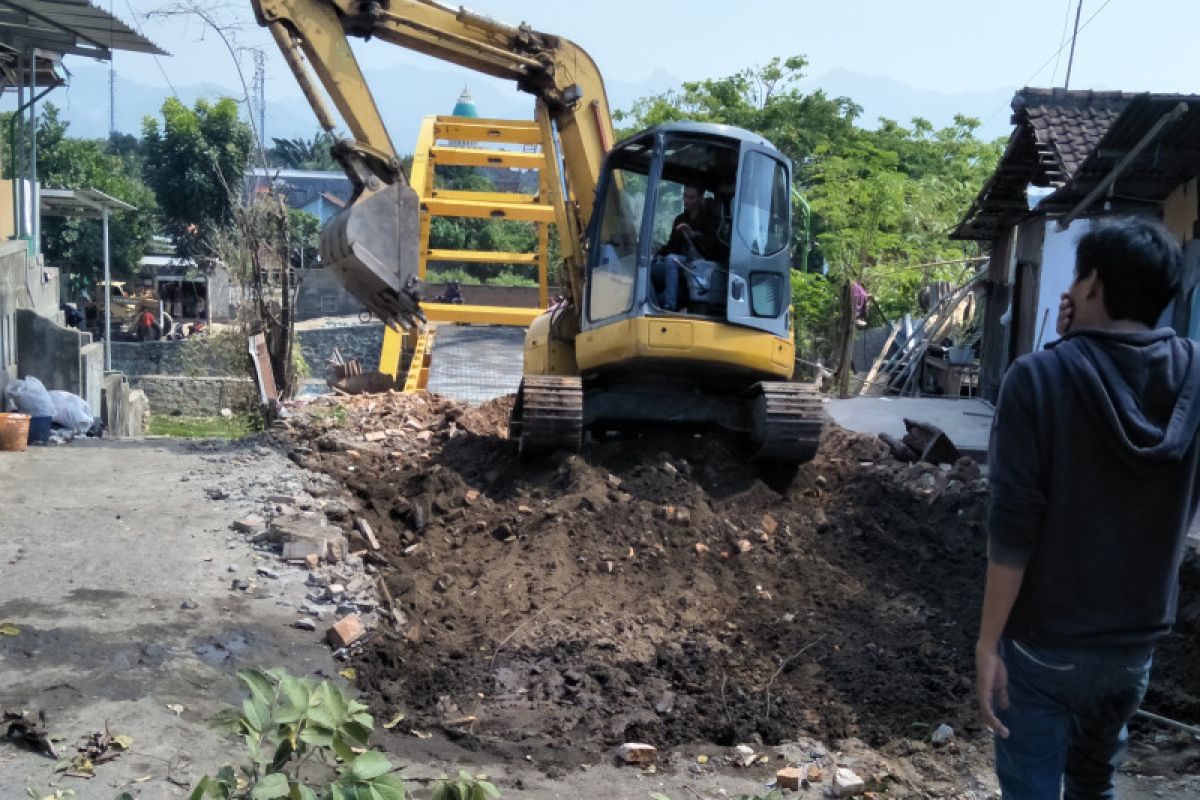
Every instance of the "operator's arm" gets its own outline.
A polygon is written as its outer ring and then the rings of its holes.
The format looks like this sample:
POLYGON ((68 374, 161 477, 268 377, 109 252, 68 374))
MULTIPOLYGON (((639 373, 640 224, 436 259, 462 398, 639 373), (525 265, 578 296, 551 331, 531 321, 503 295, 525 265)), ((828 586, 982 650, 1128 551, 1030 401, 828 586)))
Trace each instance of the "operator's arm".
POLYGON ((976 647, 977 691, 981 715, 985 724, 1004 738, 1009 733, 995 715, 994 703, 1007 708, 1007 675, 998 651, 999 641, 1019 595, 1025 568, 1037 545, 1044 523, 1046 499, 1041 453, 1033 408, 1033 382, 1028 366, 1018 360, 1010 370, 1002 386, 989 444, 989 476, 993 487, 988 517, 988 566, 979 638, 976 647))

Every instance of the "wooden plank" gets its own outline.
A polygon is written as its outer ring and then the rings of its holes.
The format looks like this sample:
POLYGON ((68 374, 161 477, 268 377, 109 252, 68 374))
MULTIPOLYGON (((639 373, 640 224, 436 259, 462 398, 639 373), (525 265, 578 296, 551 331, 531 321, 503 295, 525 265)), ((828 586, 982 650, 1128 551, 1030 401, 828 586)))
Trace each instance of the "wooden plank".
POLYGON ((891 331, 875 360, 865 379, 859 389, 859 394, 861 394, 871 385, 881 366, 890 348, 894 342, 902 326, 902 321, 897 321, 893 326, 891 331))
POLYGON ((356 517, 355 522, 355 527, 363 534, 372 550, 380 550, 381 546, 376 537, 371 526, 368 521, 360 517, 356 517))

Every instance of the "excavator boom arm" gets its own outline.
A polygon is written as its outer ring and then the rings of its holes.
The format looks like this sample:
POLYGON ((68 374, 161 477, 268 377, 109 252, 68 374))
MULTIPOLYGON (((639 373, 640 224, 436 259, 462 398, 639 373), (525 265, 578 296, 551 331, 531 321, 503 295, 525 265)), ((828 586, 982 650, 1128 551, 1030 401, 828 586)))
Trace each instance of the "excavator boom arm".
POLYGON ((309 73, 308 62, 355 140, 344 144, 339 158, 360 193, 370 186, 371 175, 386 183, 405 183, 394 148, 347 37, 376 38, 493 76, 514 81, 519 88, 537 97, 536 117, 558 152, 551 154, 551 203, 555 207, 571 296, 577 303, 582 291, 583 262, 582 229, 590 217, 602 161, 613 140, 611 117, 602 77, 590 55, 569 40, 521 27, 506 25, 462 9, 453 9, 427 0, 252 0, 259 23, 268 26, 322 126, 331 133, 336 125, 309 73))

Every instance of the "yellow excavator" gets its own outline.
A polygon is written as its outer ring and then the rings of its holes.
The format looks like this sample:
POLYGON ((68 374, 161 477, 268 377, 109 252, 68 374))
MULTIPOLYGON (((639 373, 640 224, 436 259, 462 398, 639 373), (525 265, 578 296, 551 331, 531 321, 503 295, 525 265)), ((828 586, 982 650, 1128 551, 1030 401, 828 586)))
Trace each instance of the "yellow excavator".
POLYGON ((715 425, 747 435, 758 459, 796 464, 813 458, 825 417, 818 394, 790 380, 794 369, 793 321, 790 304, 791 162, 762 137, 731 126, 694 123, 663 124, 616 143, 602 76, 590 55, 569 40, 426 0, 252 0, 259 24, 268 27, 322 126, 330 135, 338 128, 324 98, 331 99, 351 136, 337 141, 332 152, 355 186, 352 201, 321 233, 321 260, 368 309, 390 324, 408 326, 422 322, 418 281, 419 201, 407 178, 350 45, 350 38, 378 39, 513 82, 535 98, 535 121, 555 152, 547 153, 548 181, 566 277, 565 300, 534 320, 526 333, 523 376, 509 427, 523 455, 580 447, 585 430, 597 436, 644 424, 715 425), (666 248, 686 204, 690 215, 705 214, 705 241, 695 241, 696 228, 684 227, 682 245, 666 248))

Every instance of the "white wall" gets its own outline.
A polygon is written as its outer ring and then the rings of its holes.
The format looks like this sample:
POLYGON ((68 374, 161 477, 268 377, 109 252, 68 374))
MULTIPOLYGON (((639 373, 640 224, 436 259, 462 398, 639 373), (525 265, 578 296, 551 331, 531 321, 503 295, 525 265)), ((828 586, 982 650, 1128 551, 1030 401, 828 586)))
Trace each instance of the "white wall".
POLYGON ((1061 294, 1067 290, 1074 280, 1075 250, 1078 239, 1092 227, 1089 219, 1077 219, 1065 230, 1060 230, 1057 221, 1046 221, 1042 261, 1039 277, 1039 288, 1036 321, 1034 331, 1034 352, 1059 338, 1054 329, 1057 318, 1061 294), (1038 342, 1039 332, 1042 338, 1038 342))

